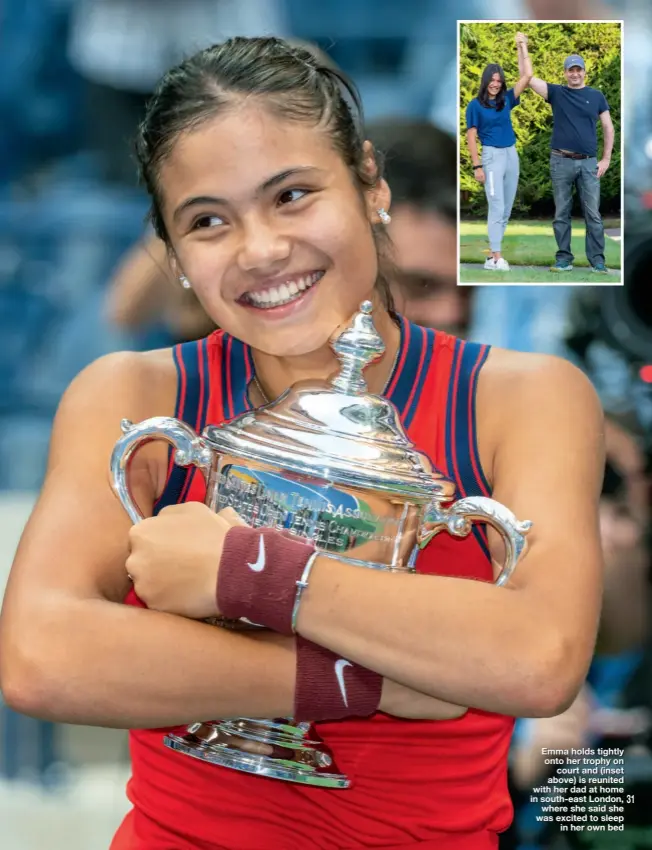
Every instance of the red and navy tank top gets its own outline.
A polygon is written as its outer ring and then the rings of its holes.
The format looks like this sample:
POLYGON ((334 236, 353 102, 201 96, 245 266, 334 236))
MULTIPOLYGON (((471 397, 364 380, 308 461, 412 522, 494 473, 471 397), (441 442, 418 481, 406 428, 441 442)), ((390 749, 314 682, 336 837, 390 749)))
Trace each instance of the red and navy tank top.
MULTIPOLYGON (((316 731, 335 754, 338 767, 353 779, 352 788, 341 790, 303 786, 252 775, 198 761, 163 747, 164 730, 137 730, 129 733, 133 772, 126 791, 133 807, 115 838, 112 850, 349 850, 368 848, 431 850, 486 850, 498 847, 498 833, 508 828, 514 814, 507 786, 507 758, 514 718, 471 708, 463 717, 448 721, 403 720, 379 712, 372 717, 316 724, 316 731)), ((401 341, 396 363, 385 393, 398 410, 409 437, 456 484, 459 497, 491 494, 481 467, 476 438, 475 396, 478 378, 489 348, 401 320, 401 341)), ((176 416, 200 431, 207 424, 220 424, 252 408, 247 391, 254 369, 251 348, 220 330, 207 338, 174 348, 178 377, 176 416)), ((417 557, 418 572, 492 581, 492 570, 485 527, 476 525, 472 534, 462 540, 441 532, 417 557)), ((184 501, 205 499, 205 484, 199 470, 170 466, 166 488, 155 508, 184 501)), ((131 591, 127 604, 143 605, 131 591)))

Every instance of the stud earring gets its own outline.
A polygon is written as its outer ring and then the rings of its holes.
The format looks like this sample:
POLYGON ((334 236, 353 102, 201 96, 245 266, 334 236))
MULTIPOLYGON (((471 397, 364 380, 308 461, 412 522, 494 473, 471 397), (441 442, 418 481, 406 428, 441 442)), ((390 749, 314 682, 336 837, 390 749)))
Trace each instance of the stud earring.
POLYGON ((189 280, 184 276, 186 275, 181 275, 179 278, 181 285, 184 289, 191 289, 192 285, 189 280))
POLYGON ((377 211, 379 217, 382 223, 385 225, 389 224, 391 221, 391 217, 387 211, 383 208, 379 208, 377 211))

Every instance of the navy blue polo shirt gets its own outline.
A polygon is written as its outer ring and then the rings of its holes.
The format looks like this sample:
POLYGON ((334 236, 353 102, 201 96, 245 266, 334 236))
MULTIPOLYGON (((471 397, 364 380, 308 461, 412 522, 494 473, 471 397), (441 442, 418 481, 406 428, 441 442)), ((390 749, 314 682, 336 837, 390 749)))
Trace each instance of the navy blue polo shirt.
POLYGON ((597 133, 596 124, 602 112, 609 110, 609 106, 603 93, 596 89, 586 86, 579 89, 548 83, 548 101, 551 105, 553 114, 553 130, 550 147, 592 156, 597 156, 597 133))
POLYGON ((503 110, 497 111, 495 107, 495 100, 489 100, 490 107, 484 107, 476 97, 468 105, 466 111, 466 123, 467 129, 476 128, 478 133, 478 137, 483 146, 487 145, 492 147, 505 148, 514 145, 516 140, 511 120, 511 109, 520 104, 520 98, 515 97, 513 87, 505 91, 505 104, 503 110))

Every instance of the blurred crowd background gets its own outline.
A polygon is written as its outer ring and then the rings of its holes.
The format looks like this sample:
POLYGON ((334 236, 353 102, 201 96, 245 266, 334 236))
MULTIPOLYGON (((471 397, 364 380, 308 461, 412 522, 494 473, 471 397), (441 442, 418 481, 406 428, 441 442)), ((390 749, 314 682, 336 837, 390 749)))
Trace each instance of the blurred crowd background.
MULTIPOLYGON (((608 463, 601 513, 606 565, 604 609, 596 655, 585 687, 572 708, 559 718, 519 721, 510 760, 510 779, 518 815, 501 848, 573 847, 536 820, 537 808, 528 802, 531 787, 547 779, 540 747, 625 746, 628 787, 637 801, 627 809, 627 832, 618 834, 618 848, 652 847, 652 764, 649 717, 652 710, 652 654, 650 647, 649 461, 652 456, 652 310, 646 297, 652 249, 652 50, 652 10, 648 0, 345 0, 311 3, 304 0, 4 0, 0 7, 0 587, 8 571, 16 542, 43 479, 52 419, 63 389, 86 364, 109 351, 155 347, 205 334, 212 327, 199 306, 168 274, 164 251, 145 226, 148 202, 137 182, 130 141, 158 76, 183 56, 230 35, 276 34, 313 45, 353 77, 361 89, 371 139, 386 156, 386 171, 393 193, 391 234, 397 254, 393 290, 398 309, 414 320, 488 343, 571 358, 590 374, 608 411, 608 463), (457 70, 456 19, 624 19, 624 287, 456 287, 457 70)), ((0 697, 0 835, 7 850, 103 850, 126 805, 123 788, 128 769, 124 733, 53 726, 24 718, 3 707, 0 697)))

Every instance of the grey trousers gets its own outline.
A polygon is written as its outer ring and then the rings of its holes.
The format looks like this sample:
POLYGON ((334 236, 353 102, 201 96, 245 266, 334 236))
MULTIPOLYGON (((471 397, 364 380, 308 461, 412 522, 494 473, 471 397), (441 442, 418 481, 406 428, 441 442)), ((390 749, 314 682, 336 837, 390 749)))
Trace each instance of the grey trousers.
POLYGON ((519 176, 519 158, 514 145, 507 148, 499 148, 488 146, 482 146, 482 164, 485 175, 485 191, 488 203, 488 233, 491 252, 496 252, 500 251, 505 230, 510 217, 517 189, 519 176))

